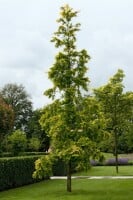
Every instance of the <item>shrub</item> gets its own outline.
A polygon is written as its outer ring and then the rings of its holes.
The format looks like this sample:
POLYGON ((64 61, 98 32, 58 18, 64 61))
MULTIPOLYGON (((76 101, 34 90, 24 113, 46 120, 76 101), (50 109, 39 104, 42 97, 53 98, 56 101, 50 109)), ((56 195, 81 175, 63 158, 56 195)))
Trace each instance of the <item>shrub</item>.
POLYGON ((91 166, 98 166, 99 165, 99 161, 95 160, 91 160, 90 162, 91 166))
MULTIPOLYGON (((116 161, 115 158, 111 158, 109 159, 108 159, 102 162, 95 160, 91 160, 90 162, 91 166, 115 166, 116 165, 116 161)), ((130 158, 118 158, 118 165, 133 165, 133 161, 131 160, 128 159, 130 158)))
MULTIPOLYGON (((128 164, 129 159, 127 158, 118 158, 118 165, 128 165, 129 163, 128 164)), ((115 158, 110 158, 112 159, 108 159, 105 163, 105 165, 113 166, 117 163, 116 162, 115 158)))
POLYGON ((40 147, 41 143, 40 145, 40 140, 38 138, 34 137, 33 137, 29 139, 28 145, 28 149, 31 151, 38 151, 40 147))
POLYGON ((16 131, 11 134, 13 135, 9 135, 8 138, 7 137, 9 152, 10 150, 13 154, 14 155, 16 156, 17 155, 21 152, 25 151, 26 147, 27 147, 27 143, 26 134, 23 132, 19 130, 16 130, 16 131))
POLYGON ((43 156, 35 161, 35 170, 32 177, 35 179, 41 179, 41 180, 45 178, 47 175, 47 177, 51 175, 52 175, 52 161, 49 155, 44 155, 46 156, 43 156))

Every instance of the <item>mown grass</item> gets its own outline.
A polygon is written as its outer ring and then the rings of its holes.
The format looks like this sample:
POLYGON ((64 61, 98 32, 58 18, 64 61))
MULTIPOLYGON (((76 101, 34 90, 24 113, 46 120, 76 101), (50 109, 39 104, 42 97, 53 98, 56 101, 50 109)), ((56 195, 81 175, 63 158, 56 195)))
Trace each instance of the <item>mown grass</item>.
MULTIPOLYGON (((129 160, 133 160, 133 153, 128 153, 130 154, 118 154, 118 157, 121 158, 128 158, 129 160)), ((103 153, 104 156, 106 160, 112 158, 114 158, 114 155, 111 153, 103 153)))
POLYGON ((133 176, 133 166, 119 166, 119 172, 117 175, 116 171, 115 166, 98 166, 94 167, 90 167, 92 168, 87 171, 81 172, 75 174, 73 175, 81 176, 79 175, 86 176, 133 176))
MULTIPOLYGON (((0 192, 0 200, 75 200, 73 199, 80 200, 127 200, 132 199, 133 193, 132 187, 133 185, 133 179, 123 179, 119 180, 119 179, 114 180, 108 179, 93 180, 85 179, 73 179, 72 182, 72 193, 70 193, 66 192, 66 180, 50 180, 30 185, 18 188, 0 192)), ((78 173, 75 175, 97 176, 117 176, 114 166, 98 166, 96 167, 92 167, 88 172, 84 172, 78 173)), ((119 166, 119 173, 118 175, 133 175, 133 166, 119 166)))
POLYGON ((107 179, 97 180, 79 179, 75 179, 73 180, 72 181, 72 192, 70 193, 66 192, 66 181, 64 180, 49 180, 47 181, 34 184, 19 188, 13 189, 6 191, 0 193, 0 200, 75 200, 127 200, 132 199, 133 195, 132 184, 133 186, 133 180, 111 180, 107 179))

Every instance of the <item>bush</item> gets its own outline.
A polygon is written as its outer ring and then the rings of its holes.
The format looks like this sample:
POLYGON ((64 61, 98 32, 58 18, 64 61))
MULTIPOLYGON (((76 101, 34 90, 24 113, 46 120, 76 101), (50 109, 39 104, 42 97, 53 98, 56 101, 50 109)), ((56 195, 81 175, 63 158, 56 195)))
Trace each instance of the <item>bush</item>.
MULTIPOLYGON (((129 165, 128 161, 130 160, 127 158, 118 158, 118 165, 129 165)), ((108 159, 105 163, 105 165, 114 166, 116 165, 116 161, 115 158, 110 158, 112 159, 108 159)))
POLYGON ((29 139, 28 145, 28 149, 31 151, 38 151, 40 147, 41 144, 39 139, 35 137, 33 137, 29 139))
MULTIPOLYGON (((90 162, 92 167, 93 166, 115 166, 116 165, 116 161, 115 158, 111 158, 104 161, 105 162, 100 162, 96 160, 91 160, 90 162)), ((119 166, 124 165, 133 165, 133 162, 131 161, 127 158, 118 158, 118 164, 119 166)))
POLYGON ((14 156, 19 155, 19 153, 25 151, 26 147, 27 147, 27 143, 26 134, 23 132, 19 130, 14 131, 11 135, 9 135, 7 139, 8 145, 9 150, 8 148, 8 150, 12 152, 14 156))
POLYGON ((101 163, 97 160, 90 160, 91 167, 92 166, 100 166, 104 164, 101 163))
POLYGON ((41 180, 45 178, 46 176, 48 177, 52 175, 52 161, 49 155, 46 155, 41 157, 35 161, 35 170, 32 177, 35 179, 39 179, 41 180))
POLYGON ((34 171, 35 166, 35 162, 38 158, 38 156, 30 156, 26 157, 19 157, 5 158, 1 158, 0 161, 0 191, 3 190, 20 186, 36 182, 38 180, 34 180, 32 177, 32 175, 34 171))

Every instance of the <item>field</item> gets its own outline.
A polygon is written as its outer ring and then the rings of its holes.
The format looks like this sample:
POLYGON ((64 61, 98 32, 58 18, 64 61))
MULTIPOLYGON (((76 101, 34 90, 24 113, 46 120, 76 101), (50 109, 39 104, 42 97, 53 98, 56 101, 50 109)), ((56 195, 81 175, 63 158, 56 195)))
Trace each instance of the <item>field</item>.
MULTIPOLYGON (((0 193, 0 200, 75 200, 127 200, 132 199, 133 195, 133 191, 132 189, 133 183, 133 179, 120 179, 122 180, 116 179, 117 180, 107 179, 94 180, 86 179, 73 179, 72 182, 72 193, 67 193, 66 190, 66 181, 64 180, 51 180, 45 181, 30 185, 18 188, 5 191, 0 193)), ((114 167, 93 167, 88 173, 84 172, 76 175, 89 175, 93 176, 94 174, 95 176, 102 175, 100 176, 107 175, 105 176, 112 175, 116 175, 114 167)), ((120 174, 118 175, 132 175, 133 173, 133 166, 122 166, 124 167, 120 167, 120 174)))

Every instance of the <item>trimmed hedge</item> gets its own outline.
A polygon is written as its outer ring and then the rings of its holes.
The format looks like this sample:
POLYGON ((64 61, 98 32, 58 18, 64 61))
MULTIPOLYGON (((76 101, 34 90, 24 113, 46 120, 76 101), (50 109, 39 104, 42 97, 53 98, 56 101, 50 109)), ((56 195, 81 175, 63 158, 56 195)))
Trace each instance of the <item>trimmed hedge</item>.
MULTIPOLYGON (((39 181, 32 178, 32 175, 35 169, 35 162, 38 158, 42 156, 43 155, 39 155, 35 156, 25 156, 4 158, 0 158, 0 191, 4 190, 21 186, 30 184, 39 181)), ((64 162, 60 159, 58 159, 53 165, 53 175, 56 176, 65 176, 66 174, 66 166, 64 162)), ((72 165, 72 172, 75 172, 75 162, 73 162, 72 165)), ((50 177, 46 177, 47 180, 50 177)))
MULTIPOLYGON (((57 159, 54 163, 52 168, 53 174, 53 176, 66 176, 67 174, 67 170, 66 165, 64 161, 60 159, 57 159)), ((76 159, 74 162, 74 159, 72 163, 71 161, 71 173, 73 173, 77 171, 76 169, 77 163, 76 159)))
POLYGON ((29 184, 36 182, 38 180, 34 180, 32 177, 32 175, 34 170, 34 166, 35 160, 37 160, 39 156, 29 156, 27 157, 19 157, 5 158, 1 158, 0 161, 0 191, 11 188, 13 188, 29 184))
POLYGON ((21 156, 43 156, 49 154, 45 152, 22 152, 18 155, 21 156))
POLYGON ((66 176, 67 172, 65 163, 60 159, 59 159, 55 161, 52 168, 53 174, 53 176, 66 176))
MULTIPOLYGON (((43 152, 20 152, 18 156, 40 156, 43 155, 41 156, 46 155, 49 153, 43 152)), ((3 158, 8 157, 14 157, 13 153, 11 152, 1 152, 0 157, 1 158, 2 158, 5 157, 3 158)))

